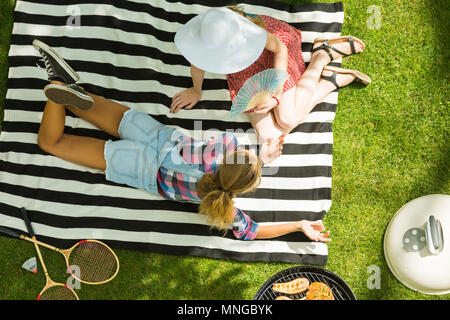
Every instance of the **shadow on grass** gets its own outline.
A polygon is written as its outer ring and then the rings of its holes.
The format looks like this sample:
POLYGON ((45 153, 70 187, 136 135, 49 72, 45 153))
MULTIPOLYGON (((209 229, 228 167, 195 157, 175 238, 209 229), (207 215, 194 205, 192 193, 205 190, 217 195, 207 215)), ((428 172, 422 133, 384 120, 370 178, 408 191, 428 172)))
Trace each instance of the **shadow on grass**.
MULTIPOLYGON (((434 34, 430 35, 430 44, 433 49, 433 55, 434 61, 429 61, 432 67, 431 78, 429 81, 433 81, 435 90, 442 87, 447 93, 443 92, 442 99, 448 99, 448 83, 450 77, 448 71, 450 58, 449 47, 450 20, 448 18, 448 12, 450 12, 450 2, 445 0, 429 2, 423 4, 423 10, 428 12, 428 18, 433 27, 434 34)), ((448 192, 450 177, 450 172, 448 169, 450 165, 450 154, 447 149, 450 144, 450 132, 444 128, 443 137, 442 141, 438 141, 440 154, 435 154, 433 158, 436 160, 426 176, 425 175, 418 180, 414 189, 416 195, 421 195, 448 192), (424 179, 429 180, 428 184, 423 182, 424 179)), ((440 106, 432 106, 437 109, 437 114, 447 118, 448 120, 448 108, 449 106, 448 101, 439 101, 440 106)), ((437 121, 440 119, 433 119, 437 121)))
POLYGON ((450 57, 448 46, 450 25, 448 15, 443 13, 450 11, 450 2, 441 0, 432 2, 418 2, 420 15, 415 22, 422 24, 422 28, 418 29, 408 38, 401 38, 397 46, 392 47, 393 55, 389 55, 389 62, 396 66, 392 71, 399 70, 396 81, 390 83, 395 85, 398 97, 382 107, 392 107, 397 110, 395 114, 390 114, 392 127, 388 129, 390 134, 383 137, 386 149, 393 156, 384 158, 385 162, 380 162, 380 166, 384 166, 388 169, 394 168, 395 172, 387 172, 393 176, 383 176, 384 172, 380 171, 380 182, 384 183, 390 178, 392 187, 390 196, 386 196, 386 190, 381 189, 372 193, 374 199, 380 199, 387 211, 393 215, 405 203, 421 196, 439 193, 448 193, 450 177, 450 155, 447 148, 450 143, 450 134, 448 130, 448 83, 449 79, 448 68, 450 57))
POLYGON ((133 284, 116 284, 126 288, 128 299, 149 299, 153 300, 166 299, 172 300, 187 299, 201 300, 208 299, 245 299, 245 292, 250 285, 247 279, 250 270, 246 270, 245 265, 221 260, 193 257, 167 255, 152 253, 146 254, 144 259, 138 262, 134 259, 123 259, 123 269, 128 271, 127 279, 133 278, 133 284))

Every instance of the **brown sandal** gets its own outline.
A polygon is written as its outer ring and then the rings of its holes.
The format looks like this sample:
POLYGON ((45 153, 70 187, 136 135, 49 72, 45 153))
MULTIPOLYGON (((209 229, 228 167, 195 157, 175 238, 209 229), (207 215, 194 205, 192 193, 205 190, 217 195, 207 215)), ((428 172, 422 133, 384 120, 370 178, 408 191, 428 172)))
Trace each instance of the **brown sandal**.
POLYGON ((315 48, 310 52, 313 53, 320 50, 325 50, 329 56, 331 61, 335 60, 334 59, 331 53, 331 50, 335 51, 336 53, 340 54, 344 57, 349 56, 349 55, 358 53, 360 52, 356 52, 356 47, 355 49, 354 41, 355 41, 359 42, 362 46, 362 52, 365 48, 363 41, 355 37, 349 36, 341 36, 343 37, 339 37, 330 39, 322 38, 318 38, 314 39, 314 44, 317 42, 323 42, 323 44, 322 45, 315 48), (340 43, 343 42, 349 42, 352 54, 347 54, 333 47, 332 44, 340 43))
POLYGON ((357 81, 361 82, 366 85, 367 85, 371 82, 371 78, 365 74, 357 70, 341 68, 327 65, 328 66, 324 66, 323 70, 332 71, 334 73, 330 76, 321 75, 321 79, 323 79, 331 82, 336 88, 337 89, 341 88, 338 84, 336 80, 336 77, 338 73, 343 74, 351 74, 355 76, 355 81, 357 81))

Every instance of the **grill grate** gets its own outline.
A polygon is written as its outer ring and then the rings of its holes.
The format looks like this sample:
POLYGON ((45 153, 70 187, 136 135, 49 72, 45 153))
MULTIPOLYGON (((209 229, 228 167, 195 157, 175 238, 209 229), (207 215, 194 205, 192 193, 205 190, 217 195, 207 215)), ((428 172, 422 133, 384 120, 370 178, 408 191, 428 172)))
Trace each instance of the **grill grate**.
MULTIPOLYGON (((317 267, 305 266, 299 266, 286 269, 274 275, 265 282, 259 289, 255 295, 254 300, 273 300, 278 296, 283 294, 273 291, 272 287, 274 283, 288 282, 300 277, 305 277, 311 282, 321 282, 326 284, 330 287, 335 298, 335 300, 356 300, 355 295, 345 281, 335 274, 325 269, 317 267)), ((303 292, 295 295, 287 295, 291 298, 296 299, 302 298, 306 295, 307 289, 303 292)))

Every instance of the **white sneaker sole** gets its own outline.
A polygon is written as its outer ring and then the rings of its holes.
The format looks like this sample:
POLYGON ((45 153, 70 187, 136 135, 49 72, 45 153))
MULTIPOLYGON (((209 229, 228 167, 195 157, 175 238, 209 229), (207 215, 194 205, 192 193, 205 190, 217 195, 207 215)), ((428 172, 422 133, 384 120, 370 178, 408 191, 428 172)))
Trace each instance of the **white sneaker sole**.
POLYGON ((49 84, 44 88, 44 92, 48 99, 57 104, 70 105, 78 108, 84 111, 90 109, 94 104, 94 100, 89 96, 78 92, 74 90, 61 85, 55 84, 49 84))

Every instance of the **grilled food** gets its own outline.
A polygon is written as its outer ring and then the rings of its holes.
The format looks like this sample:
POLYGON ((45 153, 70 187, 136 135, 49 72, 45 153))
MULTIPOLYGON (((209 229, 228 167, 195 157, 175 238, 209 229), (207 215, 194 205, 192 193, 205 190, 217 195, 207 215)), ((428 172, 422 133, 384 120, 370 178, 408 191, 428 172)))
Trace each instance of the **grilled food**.
POLYGON ((334 297, 332 292, 329 286, 324 283, 320 282, 313 282, 308 286, 306 296, 307 300, 334 300, 334 297))
POLYGON ((308 288, 309 284, 309 280, 303 277, 301 277, 293 280, 289 282, 281 283, 277 283, 273 284, 273 291, 285 294, 298 294, 304 291, 308 288))
POLYGON ((276 297, 275 301, 276 300, 306 300, 306 296, 298 299, 293 299, 286 296, 281 296, 283 295, 276 297))

